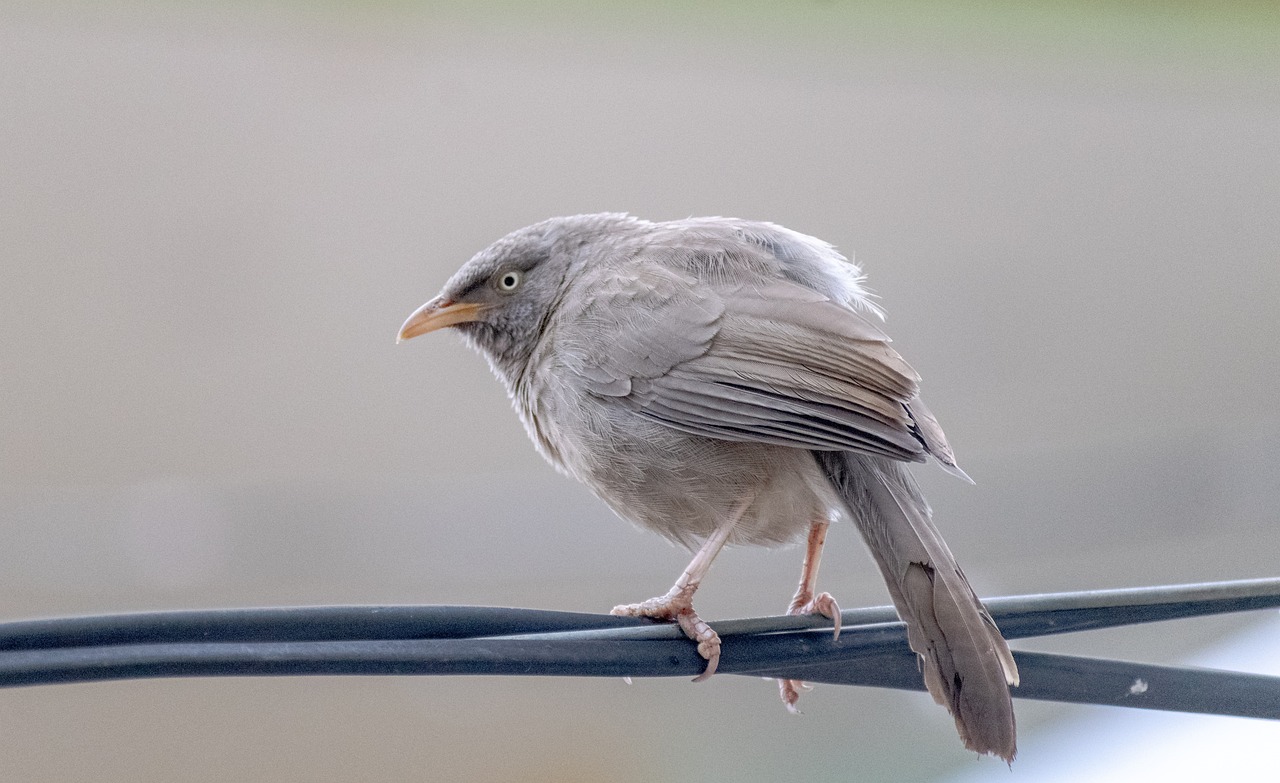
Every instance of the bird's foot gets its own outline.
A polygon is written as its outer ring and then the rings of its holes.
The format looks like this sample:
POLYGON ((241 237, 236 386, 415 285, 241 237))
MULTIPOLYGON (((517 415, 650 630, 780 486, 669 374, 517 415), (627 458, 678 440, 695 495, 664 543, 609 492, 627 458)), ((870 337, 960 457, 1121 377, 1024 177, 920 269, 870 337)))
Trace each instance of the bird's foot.
MULTIPOLYGON (((816 614, 832 620, 834 627, 834 638, 838 640, 841 629, 841 618, 839 606, 833 597, 827 591, 813 597, 797 594, 788 610, 788 615, 816 614)), ((799 714, 796 704, 802 690, 809 690, 813 687, 800 680, 779 679, 780 697, 789 712, 799 714)))
POLYGON ((838 640, 841 630, 841 611, 835 599, 830 593, 823 592, 806 600, 798 594, 793 600, 788 610, 787 615, 818 615, 832 620, 834 627, 834 639, 838 640))
POLYGON ((697 643, 698 654, 707 661, 706 670, 693 680, 697 683, 708 678, 717 670, 721 645, 720 637, 694 610, 692 604, 693 589, 674 589, 666 595, 649 599, 638 604, 620 605, 613 608, 611 614, 617 616, 643 617, 676 622, 688 638, 697 643))
POLYGON ((799 680, 779 679, 780 696, 787 710, 793 714, 801 714, 796 705, 802 690, 812 690, 813 686, 803 681, 799 680))

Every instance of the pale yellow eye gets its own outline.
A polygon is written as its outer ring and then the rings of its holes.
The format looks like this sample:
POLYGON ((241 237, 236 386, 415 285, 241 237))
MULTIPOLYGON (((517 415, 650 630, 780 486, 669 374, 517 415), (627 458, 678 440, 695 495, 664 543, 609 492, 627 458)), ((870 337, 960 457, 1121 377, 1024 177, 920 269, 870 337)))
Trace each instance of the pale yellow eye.
POLYGON ((512 293, 520 286, 523 280, 522 274, 517 270, 508 270, 498 274, 493 281, 495 286, 501 293, 512 293))

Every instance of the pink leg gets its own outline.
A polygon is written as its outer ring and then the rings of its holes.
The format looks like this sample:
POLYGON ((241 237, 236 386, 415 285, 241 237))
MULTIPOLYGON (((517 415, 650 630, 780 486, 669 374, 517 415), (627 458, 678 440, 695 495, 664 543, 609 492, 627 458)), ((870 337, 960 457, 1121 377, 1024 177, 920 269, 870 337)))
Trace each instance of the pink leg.
POLYGON ((690 639, 697 643, 699 654, 708 662, 705 671, 693 681, 698 682, 706 679, 714 673, 718 665, 721 643, 718 634, 695 613, 692 604, 692 598, 715 558, 725 544, 733 528, 749 506, 753 498, 749 498, 708 537, 675 584, 665 595, 647 600, 638 604, 620 605, 613 608, 611 615, 646 617, 676 622, 690 639))
MULTIPOLYGON (((814 595, 816 580, 829 521, 823 520, 811 523, 799 587, 789 606, 788 615, 817 614, 831 619, 834 624, 834 636, 838 640, 841 628, 840 610, 834 598, 827 592, 814 595)), ((796 680, 779 680, 781 697, 790 712, 798 712, 795 705, 799 697, 799 691, 807 687, 804 682, 796 680)))

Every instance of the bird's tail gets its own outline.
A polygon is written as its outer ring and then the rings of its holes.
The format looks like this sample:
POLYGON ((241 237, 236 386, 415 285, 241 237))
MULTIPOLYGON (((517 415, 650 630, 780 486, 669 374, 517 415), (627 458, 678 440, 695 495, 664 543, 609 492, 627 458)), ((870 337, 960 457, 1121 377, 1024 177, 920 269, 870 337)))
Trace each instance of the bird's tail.
POLYGON ((909 645, 920 657, 924 681, 931 696, 951 712, 963 743, 974 751, 997 755, 1011 762, 1016 753, 1015 719, 1008 685, 1018 685, 1017 666, 993 619, 983 607, 933 523, 929 508, 904 464, 886 459, 847 452, 814 452, 848 508, 882 572, 897 610, 907 628, 909 645))

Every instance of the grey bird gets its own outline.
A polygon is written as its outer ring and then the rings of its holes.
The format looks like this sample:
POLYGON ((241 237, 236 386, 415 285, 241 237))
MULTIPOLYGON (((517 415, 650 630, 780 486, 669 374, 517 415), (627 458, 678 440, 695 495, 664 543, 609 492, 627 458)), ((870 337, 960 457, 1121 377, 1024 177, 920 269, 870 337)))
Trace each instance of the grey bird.
MULTIPOLYGON (((891 346, 877 323, 882 314, 862 284, 861 271, 829 244, 774 224, 716 217, 654 223, 623 214, 603 213, 550 219, 513 232, 473 257, 401 327, 399 340, 452 326, 488 360, 539 452, 560 471, 584 483, 620 516, 697 552, 667 595, 615 608, 612 613, 676 621, 708 662, 703 678, 714 672, 720 655, 720 637, 694 612, 691 598, 724 544, 779 545, 808 538, 801 580, 789 612, 828 615, 839 635, 839 609, 831 595, 815 592, 819 560, 828 525, 844 517, 855 523, 879 567, 933 698, 949 710, 966 747, 1012 761, 1017 747, 1010 688, 1019 679, 1011 652, 931 520, 931 512, 904 463, 934 460, 963 478, 941 428, 918 396, 919 377, 891 346)), ((782 700, 793 709, 801 682, 782 681, 782 700)))

